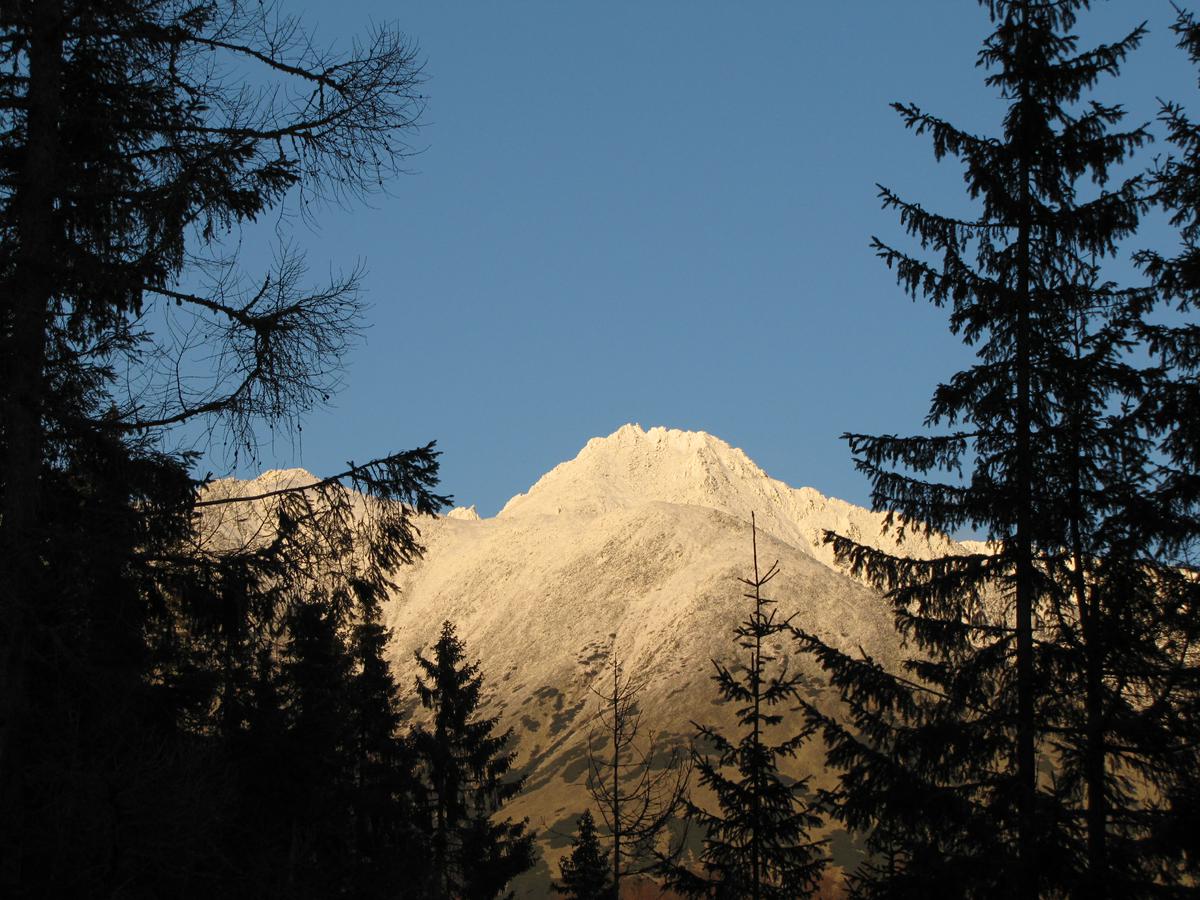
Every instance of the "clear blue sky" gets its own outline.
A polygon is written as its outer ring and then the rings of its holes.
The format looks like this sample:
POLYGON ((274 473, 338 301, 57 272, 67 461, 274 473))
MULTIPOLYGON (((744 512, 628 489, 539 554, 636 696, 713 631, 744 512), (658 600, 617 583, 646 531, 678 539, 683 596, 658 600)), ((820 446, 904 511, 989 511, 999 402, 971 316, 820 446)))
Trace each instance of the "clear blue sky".
MULTIPOLYGON (((487 516, 590 438, 629 422, 709 431, 742 448, 773 476, 864 504, 869 490, 837 436, 844 431, 918 431, 933 387, 967 361, 937 310, 907 300, 867 246, 872 234, 903 241, 894 218, 878 208, 876 181, 936 209, 965 210, 958 168, 935 163, 926 141, 905 131, 887 103, 907 99, 968 128, 994 131, 1003 111, 973 64, 988 18, 974 0, 856 0, 852 2, 523 2, 290 1, 325 43, 346 41, 373 21, 396 21, 419 44, 426 63, 428 107, 408 173, 366 209, 326 211, 318 231, 296 231, 315 273, 364 260, 370 325, 365 342, 350 355, 346 388, 305 421, 300 443, 264 448, 263 467, 302 465, 317 473, 436 438, 443 452, 443 488, 487 516)), ((1109 0, 1087 18, 1084 35, 1114 39, 1146 17, 1153 33, 1119 81, 1102 83, 1097 98, 1125 102, 1139 122, 1153 118, 1156 95, 1191 100, 1197 80, 1166 30, 1173 16, 1168 0, 1109 0)))

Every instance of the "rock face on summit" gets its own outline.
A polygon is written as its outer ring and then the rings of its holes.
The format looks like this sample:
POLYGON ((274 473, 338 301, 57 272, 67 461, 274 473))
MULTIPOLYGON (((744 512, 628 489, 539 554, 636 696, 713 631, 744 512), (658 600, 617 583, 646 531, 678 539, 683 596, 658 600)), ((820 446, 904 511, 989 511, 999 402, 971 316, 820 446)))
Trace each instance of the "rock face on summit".
MULTIPOLYGON (((881 533, 884 517, 849 503, 824 496, 810 487, 794 488, 768 476, 744 452, 705 432, 688 432, 656 427, 647 431, 629 423, 608 437, 591 439, 576 458, 552 469, 527 492, 512 498, 498 514, 501 519, 534 515, 572 513, 590 516, 655 501, 719 510, 748 523, 754 511, 760 529, 833 566, 833 554, 821 539, 827 529, 888 550, 897 550, 897 542, 881 533)), ((927 539, 908 536, 902 549, 910 556, 951 553, 952 542, 942 538, 927 539)))
MULTIPOLYGON (((879 595, 838 569, 820 538, 826 528, 896 551, 895 539, 881 532, 884 517, 805 488, 793 488, 767 476, 741 451, 708 434, 626 425, 610 436, 589 441, 576 458, 553 469, 490 520, 465 512, 421 524, 426 558, 397 573, 398 589, 385 610, 385 621, 394 631, 393 662, 403 688, 413 685, 413 652, 434 642, 442 620, 453 620, 491 688, 490 711, 518 736, 518 764, 528 775, 527 789, 510 807, 510 815, 528 817, 540 834, 550 873, 557 877, 557 857, 566 849, 576 816, 588 807, 586 750, 599 702, 594 694, 611 653, 648 681, 642 698, 643 726, 682 743, 693 734, 692 721, 729 725, 733 711, 717 703, 711 661, 733 658, 732 628, 747 612, 738 578, 751 573, 750 513, 758 519, 760 563, 779 561, 781 573, 771 584, 780 614, 842 648, 859 648, 887 662, 899 654, 889 612, 879 595)), ((908 536, 900 550, 913 556, 953 551, 953 542, 939 536, 929 541, 908 536)), ((822 747, 815 741, 796 762, 794 775, 822 770, 822 747)), ((794 656, 783 641, 772 649, 782 658, 794 656)), ((809 660, 790 658, 790 665, 813 672, 809 660)), ((809 690, 821 698, 820 681, 813 677, 809 690)))

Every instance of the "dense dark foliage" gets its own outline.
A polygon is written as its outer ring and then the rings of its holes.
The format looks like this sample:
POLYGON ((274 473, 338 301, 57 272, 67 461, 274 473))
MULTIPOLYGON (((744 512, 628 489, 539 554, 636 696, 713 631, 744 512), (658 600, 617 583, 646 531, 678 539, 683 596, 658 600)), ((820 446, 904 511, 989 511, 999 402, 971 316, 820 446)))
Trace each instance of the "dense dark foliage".
POLYGON ((397 698, 382 661, 377 609, 390 569, 421 552, 411 518, 440 508, 433 445, 361 465, 317 484, 284 486, 255 498, 197 492, 192 453, 172 448, 179 425, 223 439, 233 454, 254 454, 256 428, 289 426, 336 386, 339 361, 357 329, 357 276, 308 287, 302 260, 285 250, 272 272, 242 275, 226 238, 289 198, 310 214, 316 201, 349 199, 378 187, 404 154, 404 136, 420 109, 416 55, 400 33, 381 27, 348 54, 317 51, 297 23, 266 3, 33 0, 0 5, 0 513, 0 892, 7 896, 325 896, 350 889, 368 896, 388 891, 409 840, 410 768, 399 732, 397 698))
POLYGON ((556 886, 557 892, 573 900, 607 900, 613 893, 610 862, 607 854, 602 850, 597 835, 595 822, 590 811, 585 811, 580 817, 571 852, 560 863, 561 880, 556 886))
POLYGON ((1008 106, 1002 134, 994 139, 970 134, 911 105, 896 105, 907 126, 932 138, 936 155, 958 157, 980 214, 971 221, 939 215, 882 188, 881 197, 929 257, 911 255, 877 240, 874 246, 908 292, 949 308, 951 329, 977 350, 977 363, 937 388, 926 423, 934 433, 915 437, 848 435, 858 466, 872 478, 874 502, 897 530, 978 528, 991 541, 990 550, 929 560, 896 558, 841 536, 829 536, 841 560, 888 593, 900 632, 915 652, 901 673, 886 671, 871 658, 849 656, 802 632, 798 638, 823 666, 845 705, 840 714, 805 703, 810 724, 822 728, 841 785, 823 798, 838 819, 865 836, 874 857, 852 880, 857 896, 930 897, 950 883, 960 896, 1136 896, 1166 889, 1182 862, 1179 849, 1156 837, 1173 820, 1159 793, 1171 790, 1184 757, 1190 655, 1195 635, 1193 570, 1170 530, 1192 528, 1178 475, 1161 465, 1163 448, 1180 431, 1163 393, 1171 364, 1148 368, 1134 351, 1147 332, 1156 295, 1147 289, 1122 289, 1104 278, 1102 262, 1133 234, 1150 196, 1142 178, 1113 184, 1109 173, 1148 139, 1144 129, 1116 133, 1123 111, 1086 98, 1100 78, 1113 75, 1143 35, 1140 27, 1116 44, 1080 51, 1071 32, 1088 2, 987 2, 995 26, 978 59, 1008 106))
MULTIPOLYGON (((1171 681, 1178 689, 1159 694, 1173 715, 1163 745, 1158 768, 1168 814, 1156 822, 1155 846, 1182 866, 1193 879, 1200 877, 1200 817, 1200 741, 1200 660, 1192 649, 1196 644, 1195 630, 1200 624, 1200 516, 1200 330, 1194 322, 1200 287, 1200 129, 1177 98, 1162 104, 1160 116, 1173 152, 1151 175, 1157 202, 1179 230, 1180 242, 1173 255, 1144 251, 1136 257, 1153 281, 1161 299, 1175 313, 1140 323, 1140 335, 1156 364, 1153 384, 1141 408, 1158 443, 1155 461, 1159 475, 1150 498, 1155 512, 1154 535, 1167 559, 1178 564, 1162 573, 1170 600, 1161 610, 1171 628, 1165 643, 1176 659, 1171 681)), ((1200 24, 1193 13, 1180 10, 1172 29, 1194 66, 1200 67, 1200 24)))
POLYGON ((427 817, 430 824, 431 884, 430 897, 487 900, 499 896, 511 880, 534 865, 533 837, 524 822, 496 821, 493 814, 521 790, 523 779, 510 772, 517 753, 509 749, 513 732, 493 734, 499 717, 482 717, 479 712, 483 683, 477 663, 468 662, 453 625, 447 621, 429 659, 418 653, 416 658, 422 672, 416 683, 422 704, 432 712, 432 722, 415 732, 414 743, 428 791, 427 817))
POLYGON ((704 836, 700 874, 677 865, 669 865, 670 885, 686 895, 731 898, 789 898, 808 896, 816 891, 827 863, 822 844, 809 836, 823 821, 806 800, 808 778, 793 782, 778 771, 779 760, 793 756, 813 732, 808 726, 775 744, 770 737, 785 722, 778 706, 799 701, 800 673, 788 671, 763 645, 790 630, 790 621, 779 620, 762 590, 779 572, 776 564, 760 574, 757 552, 757 536, 752 523, 754 578, 740 580, 750 591, 744 595, 753 603, 752 611, 733 633, 744 660, 734 670, 715 661, 715 679, 722 701, 735 704, 740 733, 731 738, 710 726, 697 725, 697 746, 712 748, 713 756, 694 751, 700 786, 715 794, 717 812, 689 800, 686 814, 704 836))

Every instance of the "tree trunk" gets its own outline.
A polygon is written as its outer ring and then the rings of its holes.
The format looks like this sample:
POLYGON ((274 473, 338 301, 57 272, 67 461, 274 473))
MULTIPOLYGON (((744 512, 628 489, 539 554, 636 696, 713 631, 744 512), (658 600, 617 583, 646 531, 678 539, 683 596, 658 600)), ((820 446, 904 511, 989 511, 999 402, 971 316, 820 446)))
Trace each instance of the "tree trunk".
MULTIPOLYGON (((751 675, 754 720, 753 733, 753 750, 758 754, 761 740, 760 727, 761 702, 760 697, 760 684, 762 668, 761 651, 761 623, 762 615, 761 581, 757 556, 757 540, 755 516, 752 511, 752 539, 755 591, 755 641, 752 660, 751 675)), ((759 900, 761 889, 760 855, 761 799, 764 788, 756 757, 755 783, 752 798, 751 862, 752 900, 759 900)))
POLYGON ((1018 702, 1016 736, 1016 770, 1018 782, 1018 897, 1029 898, 1036 897, 1036 770, 1034 718, 1033 613, 1034 590, 1032 537, 1031 533, 1033 477, 1032 450, 1030 287, 1031 199, 1029 161, 1023 158, 1019 171, 1021 196, 1018 241, 1018 263, 1015 299, 1017 306, 1016 364, 1016 532, 1015 536, 1017 673, 1018 702))
MULTIPOLYGON (((1107 817, 1105 786, 1106 756, 1102 683, 1105 652, 1099 624, 1101 593, 1094 587, 1089 590, 1083 534, 1086 524, 1083 497, 1082 475, 1084 462, 1083 431, 1081 423, 1084 387, 1073 390, 1071 445, 1074 467, 1072 475, 1070 505, 1070 531, 1072 562, 1071 582, 1082 639, 1085 672, 1084 707, 1084 778, 1086 789, 1085 810, 1087 838, 1087 868, 1084 884, 1085 896, 1101 900, 1108 896, 1106 831, 1107 817)), ((1075 362, 1079 364, 1083 351, 1081 340, 1085 323, 1080 313, 1075 350, 1075 362)))
POLYGON ((1086 738, 1084 762, 1087 796, 1088 896, 1101 900, 1109 895, 1107 865, 1107 799, 1105 789, 1106 749, 1103 710, 1103 679, 1104 650, 1099 625, 1099 602, 1094 590, 1086 608, 1086 617, 1083 623, 1086 660, 1086 738))
POLYGON ((37 0, 32 6, 29 27, 27 117, 21 178, 12 201, 17 244, 12 277, 4 291, 8 334, 3 346, 3 428, 5 441, 3 498, 0 502, 0 574, 5 599, 0 614, 7 632, 3 639, 0 685, 0 809, 5 810, 0 863, 0 894, 20 883, 22 786, 21 735, 25 704, 30 631, 34 620, 43 566, 39 560, 40 474, 43 451, 42 401, 48 313, 53 289, 55 184, 61 92, 61 0, 37 0))
POLYGON ((614 657, 613 676, 613 695, 612 699, 613 717, 613 786, 611 810, 612 814, 613 846, 613 892, 614 900, 620 900, 621 862, 620 762, 621 716, 619 708, 620 694, 620 670, 614 657))

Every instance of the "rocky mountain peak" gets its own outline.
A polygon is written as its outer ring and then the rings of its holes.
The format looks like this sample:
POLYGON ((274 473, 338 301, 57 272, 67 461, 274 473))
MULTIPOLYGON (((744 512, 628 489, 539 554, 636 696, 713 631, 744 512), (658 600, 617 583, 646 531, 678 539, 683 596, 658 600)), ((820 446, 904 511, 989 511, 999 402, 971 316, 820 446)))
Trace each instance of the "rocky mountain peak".
POLYGON ((610 435, 589 440, 575 458, 555 467, 524 493, 512 498, 500 513, 502 517, 533 514, 596 513, 652 501, 697 505, 734 512, 727 508, 732 497, 742 491, 746 485, 767 477, 742 451, 705 432, 653 427, 644 431, 639 424, 626 424, 610 435))
POLYGON ((480 521, 481 518, 474 504, 466 507, 454 507, 446 513, 446 517, 452 519, 466 521, 480 521))
MULTIPOLYGON (((883 533, 883 516, 804 487, 794 488, 767 475, 745 452, 706 432, 626 424, 610 435, 589 440, 576 457, 555 467, 524 493, 513 497, 500 512, 499 518, 550 515, 593 516, 652 503, 682 504, 716 510, 747 522, 754 512, 760 529, 800 549, 828 565, 833 565, 832 554, 823 539, 827 529, 891 550, 897 549, 896 537, 883 533)), ((921 557, 933 551, 945 552, 951 542, 935 536, 932 541, 909 537, 902 552, 921 557)))

